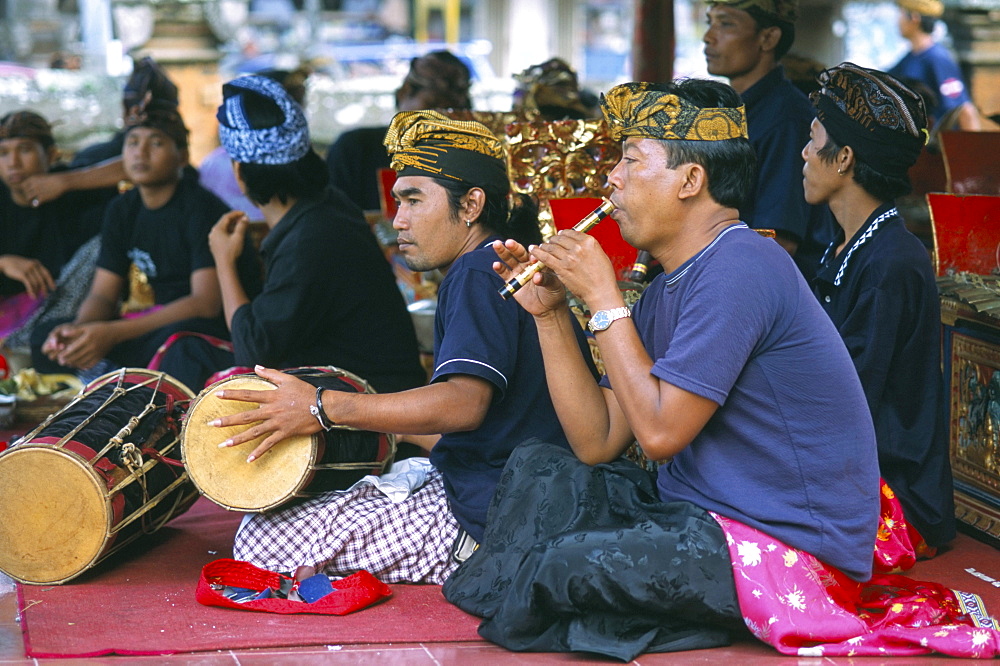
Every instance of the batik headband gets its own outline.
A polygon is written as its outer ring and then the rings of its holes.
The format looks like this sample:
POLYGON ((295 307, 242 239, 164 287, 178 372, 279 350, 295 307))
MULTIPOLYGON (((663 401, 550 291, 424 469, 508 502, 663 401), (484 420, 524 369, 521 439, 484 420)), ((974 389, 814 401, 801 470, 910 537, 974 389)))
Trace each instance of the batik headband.
POLYGON ((308 125, 303 111, 279 83, 268 77, 254 75, 239 77, 222 86, 224 99, 217 113, 220 142, 232 159, 239 163, 274 165, 293 163, 305 156, 311 149, 308 125), (280 124, 267 127, 255 127, 248 117, 245 95, 248 91, 269 99, 281 110, 284 120, 280 124))
POLYGON ((833 140, 841 146, 850 146, 860 160, 876 171, 887 176, 906 178, 909 167, 914 164, 927 138, 926 115, 922 98, 890 75, 846 62, 820 74, 818 80, 822 89, 811 94, 810 98, 817 111, 817 117, 833 140))
POLYGON ((453 120, 436 111, 409 111, 396 114, 387 132, 384 143, 391 157, 391 165, 400 177, 414 175, 446 178, 466 183, 472 186, 490 185, 502 191, 509 189, 503 145, 485 126, 478 122, 453 120))
POLYGON ((178 104, 178 89, 158 64, 151 58, 147 56, 137 63, 123 90, 123 103, 126 109, 142 103, 149 92, 152 97, 151 101, 147 102, 147 106, 159 108, 176 108, 178 104))
POLYGON ((613 140, 620 141, 629 137, 669 140, 694 140, 711 141, 744 138, 748 137, 745 111, 745 107, 700 108, 674 94, 653 89, 652 84, 644 82, 632 82, 616 86, 601 97, 601 106, 613 140))
POLYGON ((0 140, 24 138, 38 142, 42 147, 46 149, 55 144, 51 126, 46 119, 36 113, 29 111, 17 111, 0 118, 0 140))
POLYGON ((587 116, 588 110, 581 100, 577 75, 568 63, 558 58, 553 58, 545 62, 531 67, 513 76, 518 83, 518 89, 515 94, 515 107, 523 109, 530 118, 532 113, 545 108, 565 109, 582 117, 587 116))
POLYGON ((159 130, 171 138, 176 144, 179 149, 187 149, 189 132, 179 113, 172 107, 157 106, 151 92, 147 92, 142 100, 128 109, 125 116, 125 129, 126 134, 133 129, 143 127, 159 130))

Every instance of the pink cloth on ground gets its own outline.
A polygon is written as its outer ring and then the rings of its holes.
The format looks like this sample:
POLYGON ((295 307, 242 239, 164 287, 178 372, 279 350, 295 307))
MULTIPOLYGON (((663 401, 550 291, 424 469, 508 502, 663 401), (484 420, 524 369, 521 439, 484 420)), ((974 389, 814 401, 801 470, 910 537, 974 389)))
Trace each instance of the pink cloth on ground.
MULTIPOLYGON (((836 656, 909 656, 938 652, 954 657, 989 658, 1000 655, 1000 631, 978 595, 947 589, 937 583, 917 581, 901 575, 877 573, 889 564, 878 553, 883 541, 875 549, 876 573, 866 584, 854 581, 840 571, 749 526, 712 513, 727 537, 739 602, 746 625, 757 638, 775 647, 780 653, 805 657, 836 656)), ((897 502, 883 493, 883 509, 887 499, 897 502)), ((901 522, 893 526, 906 528, 901 522)))
POLYGON ((0 298, 0 340, 22 326, 32 314, 44 301, 46 297, 33 297, 23 292, 4 298, 0 298))

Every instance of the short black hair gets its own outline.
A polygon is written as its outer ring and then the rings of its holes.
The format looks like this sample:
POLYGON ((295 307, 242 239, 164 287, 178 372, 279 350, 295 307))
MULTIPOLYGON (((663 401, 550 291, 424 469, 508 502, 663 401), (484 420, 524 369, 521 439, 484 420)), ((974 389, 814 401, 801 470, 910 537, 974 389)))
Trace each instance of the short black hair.
MULTIPOLYGON (((684 163, 695 163, 704 167, 708 178, 708 192, 719 205, 744 210, 752 199, 757 177, 757 164, 756 155, 748 139, 738 138, 713 141, 693 140, 662 140, 667 157, 667 168, 674 169, 684 163)), ((738 93, 728 85, 707 79, 683 79, 663 84, 658 84, 654 89, 674 94, 700 108, 740 107, 744 104, 738 93)))
POLYGON ((934 31, 938 20, 936 17, 920 14, 915 12, 911 12, 911 15, 919 16, 919 29, 926 34, 932 34, 934 31))
POLYGON ((755 7, 751 6, 744 10, 754 19, 758 31, 771 27, 779 27, 781 35, 775 49, 775 61, 779 60, 787 54, 793 45, 795 38, 795 28, 793 23, 781 20, 763 12, 755 7))
POLYGON ((523 245, 540 244, 542 240, 541 230, 538 219, 538 206, 532 198, 524 194, 519 195, 518 204, 511 208, 506 191, 502 192, 492 186, 474 185, 453 179, 433 177, 434 181, 445 189, 448 197, 449 209, 452 220, 456 222, 460 220, 461 199, 474 187, 482 188, 486 196, 486 200, 483 212, 477 222, 494 233, 504 238, 513 238, 523 245))
POLYGON ((319 197, 329 183, 329 171, 324 161, 311 148, 308 153, 297 161, 288 164, 272 165, 240 163, 240 173, 247 190, 247 196, 257 205, 267 204, 276 195, 283 205, 288 202, 289 197, 300 198, 319 197))
MULTIPOLYGON (((241 175, 247 189, 247 195, 255 204, 262 205, 268 203, 275 196, 284 204, 288 202, 289 197, 300 198, 320 196, 329 182, 329 171, 325 163, 311 148, 303 157, 292 163, 272 165, 267 164, 241 163, 241 175)), ((242 90, 243 106, 247 119, 252 126, 258 129, 279 126, 285 122, 285 112, 269 97, 251 90, 242 90)))
MULTIPOLYGON (((855 152, 853 180, 864 189, 867 193, 880 202, 887 202, 910 193, 913 189, 908 177, 904 175, 900 177, 888 176, 878 172, 872 167, 857 157, 855 152)), ((817 154, 823 162, 829 164, 835 160, 842 147, 828 134, 826 144, 818 150, 817 154)))

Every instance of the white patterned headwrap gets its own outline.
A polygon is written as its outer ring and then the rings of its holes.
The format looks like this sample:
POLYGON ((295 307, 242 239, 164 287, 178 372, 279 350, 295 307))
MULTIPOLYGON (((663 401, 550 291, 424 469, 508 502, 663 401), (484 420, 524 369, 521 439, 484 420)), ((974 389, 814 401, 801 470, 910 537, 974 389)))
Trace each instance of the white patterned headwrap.
POLYGON ((293 163, 307 154, 311 148, 308 126, 303 110, 289 95, 279 83, 268 77, 253 75, 237 78, 223 85, 223 102, 218 111, 220 142, 232 159, 240 163, 276 165, 293 163), (246 115, 244 91, 251 91, 272 100, 284 114, 284 121, 279 125, 261 128, 253 127, 246 115))

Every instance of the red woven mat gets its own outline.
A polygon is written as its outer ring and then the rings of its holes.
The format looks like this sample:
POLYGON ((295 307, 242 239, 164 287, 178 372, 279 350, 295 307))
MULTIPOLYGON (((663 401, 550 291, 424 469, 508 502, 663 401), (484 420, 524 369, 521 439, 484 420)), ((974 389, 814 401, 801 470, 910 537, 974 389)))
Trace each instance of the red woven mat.
POLYGON ((26 654, 30 657, 79 657, 112 654, 132 655, 291 646, 384 643, 426 643, 482 640, 476 632, 478 621, 445 601, 438 586, 392 585, 393 597, 371 607, 346 616, 277 615, 203 606, 194 599, 201 568, 210 561, 231 556, 231 543, 242 514, 227 512, 202 498, 192 509, 158 533, 63 586, 18 585, 18 597, 26 654))

